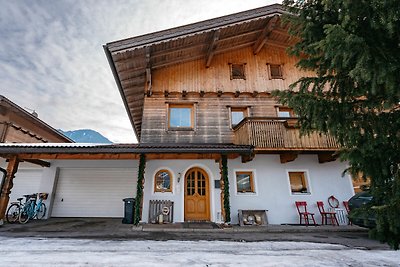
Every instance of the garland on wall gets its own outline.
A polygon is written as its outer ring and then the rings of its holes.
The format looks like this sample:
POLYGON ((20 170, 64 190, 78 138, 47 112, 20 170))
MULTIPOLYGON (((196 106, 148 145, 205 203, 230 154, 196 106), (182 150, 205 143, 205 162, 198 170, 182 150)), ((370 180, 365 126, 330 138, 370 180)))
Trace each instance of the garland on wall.
POLYGON ((145 167, 146 163, 146 159, 144 154, 140 154, 139 166, 137 184, 137 189, 135 203, 134 218, 133 223, 137 226, 139 223, 141 219, 141 211, 143 198, 144 178, 145 167))
POLYGON ((231 222, 230 211, 230 202, 229 189, 228 170, 227 161, 227 157, 226 155, 222 155, 222 177, 224 184, 223 191, 224 189, 224 204, 223 202, 224 208, 223 206, 225 213, 225 223, 229 223, 231 222))

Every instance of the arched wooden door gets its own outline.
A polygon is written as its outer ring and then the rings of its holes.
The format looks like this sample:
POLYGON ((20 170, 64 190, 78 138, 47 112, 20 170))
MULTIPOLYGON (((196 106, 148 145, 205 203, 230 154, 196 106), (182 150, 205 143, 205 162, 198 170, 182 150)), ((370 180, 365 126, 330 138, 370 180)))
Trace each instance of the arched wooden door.
POLYGON ((193 168, 188 170, 185 176, 185 196, 184 205, 185 213, 184 215, 185 221, 210 221, 210 204, 209 179, 206 172, 199 168, 193 168))

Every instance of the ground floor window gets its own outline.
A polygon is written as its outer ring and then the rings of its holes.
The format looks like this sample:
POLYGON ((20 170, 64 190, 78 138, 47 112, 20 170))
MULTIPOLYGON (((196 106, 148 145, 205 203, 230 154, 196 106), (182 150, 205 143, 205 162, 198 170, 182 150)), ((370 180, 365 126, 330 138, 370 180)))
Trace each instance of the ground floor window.
POLYGON ((309 186, 307 181, 306 174, 305 172, 289 172, 289 178, 291 190, 292 195, 293 194, 308 194, 310 193, 309 186))
POLYGON ((167 170, 163 169, 159 171, 158 171, 155 176, 155 187, 154 191, 157 192, 172 192, 172 176, 170 172, 167 170))
POLYGON ((254 185, 254 181, 253 172, 249 171, 237 171, 236 174, 236 178, 237 192, 240 193, 253 193, 255 192, 254 185))

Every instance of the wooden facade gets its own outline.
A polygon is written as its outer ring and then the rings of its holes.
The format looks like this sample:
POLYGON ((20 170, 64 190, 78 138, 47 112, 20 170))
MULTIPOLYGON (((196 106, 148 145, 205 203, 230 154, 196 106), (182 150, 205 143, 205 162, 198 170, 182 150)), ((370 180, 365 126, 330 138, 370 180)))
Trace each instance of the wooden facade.
MULTIPOLYGON (((328 136, 316 134, 300 137, 298 129, 293 128, 293 121, 279 122, 278 102, 271 95, 272 90, 284 90, 301 77, 314 75, 295 67, 298 59, 287 54, 286 49, 297 41, 287 33, 288 26, 281 21, 281 15, 285 13, 280 5, 272 5, 256 9, 154 33, 148 34, 110 43, 104 46, 105 51, 134 129, 141 143, 229 143, 255 145, 256 151, 275 152, 284 150, 311 151, 335 151, 338 147, 335 141, 328 136), (186 123, 180 127, 170 128, 170 108, 180 106, 190 109, 190 122, 187 114, 186 123), (233 128, 233 111, 241 111, 248 121, 239 128, 233 128), (250 118, 271 118, 261 123, 250 118), (284 127, 285 122, 291 127, 284 127)), ((292 116, 294 112, 286 112, 292 116)))

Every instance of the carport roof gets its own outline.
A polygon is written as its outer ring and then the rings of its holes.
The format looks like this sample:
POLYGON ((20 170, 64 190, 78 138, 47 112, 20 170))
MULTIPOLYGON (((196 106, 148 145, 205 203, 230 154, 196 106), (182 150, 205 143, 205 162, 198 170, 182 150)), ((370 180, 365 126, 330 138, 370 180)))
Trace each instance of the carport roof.
POLYGON ((89 154, 108 153, 113 154, 123 154, 130 153, 135 154, 158 153, 197 153, 201 154, 210 153, 229 154, 233 153, 244 154, 251 154, 253 151, 253 146, 249 145, 240 145, 219 143, 217 144, 198 144, 194 143, 178 144, 175 143, 171 144, 150 143, 142 144, 97 144, 75 143, 49 143, 43 144, 21 143, 17 144, 4 143, 0 145, 0 156, 14 155, 19 154, 39 154, 43 153, 52 154, 76 154, 78 153, 89 154))

